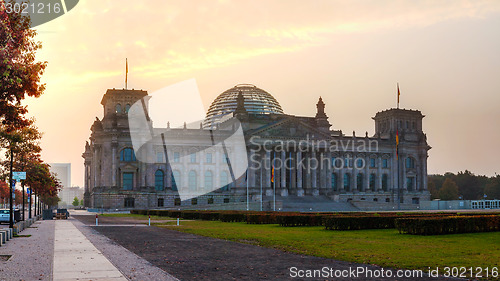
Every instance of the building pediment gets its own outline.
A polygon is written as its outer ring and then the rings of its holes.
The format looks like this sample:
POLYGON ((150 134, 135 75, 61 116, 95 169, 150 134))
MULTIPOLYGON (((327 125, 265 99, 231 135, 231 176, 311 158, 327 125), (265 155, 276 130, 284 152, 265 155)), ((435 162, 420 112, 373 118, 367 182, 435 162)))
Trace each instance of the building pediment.
POLYGON ((293 116, 287 116, 281 120, 271 123, 265 125, 256 129, 249 131, 247 135, 254 136, 259 136, 264 138, 268 137, 273 138, 301 138, 299 139, 307 138, 311 139, 315 138, 322 139, 326 139, 330 137, 329 133, 320 130, 311 125, 310 123, 314 122, 314 119, 310 118, 310 122, 306 122, 300 118, 293 116))

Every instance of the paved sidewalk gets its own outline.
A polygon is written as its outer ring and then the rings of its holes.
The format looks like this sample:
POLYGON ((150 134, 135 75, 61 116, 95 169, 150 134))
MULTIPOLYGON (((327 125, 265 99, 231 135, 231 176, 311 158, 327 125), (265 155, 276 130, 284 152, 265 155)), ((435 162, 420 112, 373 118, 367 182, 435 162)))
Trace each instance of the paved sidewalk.
POLYGON ((95 281, 102 280, 127 280, 117 268, 99 251, 95 247, 73 224, 70 220, 57 220, 55 226, 54 258, 53 267, 53 280, 91 280, 95 281))
POLYGON ((29 280, 52 280, 52 267, 54 243, 54 231, 55 221, 38 221, 31 226, 20 233, 21 237, 16 237, 0 247, 0 255, 12 256, 6 261, 0 260, 0 281, 29 280))

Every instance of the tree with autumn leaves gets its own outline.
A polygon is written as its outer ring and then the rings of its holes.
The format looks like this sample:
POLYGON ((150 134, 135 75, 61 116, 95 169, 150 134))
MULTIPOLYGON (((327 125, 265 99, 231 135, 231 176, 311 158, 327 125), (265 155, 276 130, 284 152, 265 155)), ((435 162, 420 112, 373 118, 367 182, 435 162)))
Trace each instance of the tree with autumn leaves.
MULTIPOLYGON (((5 183, 0 186, 5 186, 9 179, 10 173, 10 158, 14 160, 13 167, 14 171, 27 171, 27 177, 23 184, 31 188, 35 194, 40 196, 44 202, 50 205, 58 202, 57 191, 60 185, 56 177, 50 173, 48 165, 41 160, 39 142, 41 134, 34 124, 35 120, 26 117, 27 107, 21 103, 27 97, 38 97, 43 94, 45 86, 40 80, 47 63, 43 62, 37 62, 35 58, 36 51, 41 48, 41 43, 34 40, 37 31, 30 28, 30 19, 26 14, 14 13, 8 13, 5 6, 6 3, 16 3, 12 0, 0 1, 0 149, 4 150, 5 158, 1 163, 0 180, 5 183)), ((5 196, 1 190, 0 196, 5 196)))

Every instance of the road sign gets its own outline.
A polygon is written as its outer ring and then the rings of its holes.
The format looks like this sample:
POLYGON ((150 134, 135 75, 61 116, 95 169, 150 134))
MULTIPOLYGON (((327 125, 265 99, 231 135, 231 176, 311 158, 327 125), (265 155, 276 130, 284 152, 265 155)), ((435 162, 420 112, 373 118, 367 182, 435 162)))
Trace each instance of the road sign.
POLYGON ((20 180, 26 180, 26 172, 13 172, 13 179, 20 180))

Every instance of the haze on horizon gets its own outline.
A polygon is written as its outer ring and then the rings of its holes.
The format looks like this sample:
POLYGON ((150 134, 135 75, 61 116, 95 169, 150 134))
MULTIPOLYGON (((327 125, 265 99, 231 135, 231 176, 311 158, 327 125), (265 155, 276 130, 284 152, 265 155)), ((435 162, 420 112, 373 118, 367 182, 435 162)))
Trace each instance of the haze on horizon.
POLYGON ((73 185, 83 186, 83 150, 96 116, 102 116, 101 98, 108 88, 124 88, 126 57, 129 65, 128 88, 143 89, 151 93, 166 86, 192 78, 196 79, 205 109, 218 94, 239 83, 250 83, 271 93, 280 103, 286 114, 314 116, 319 95, 323 98, 332 128, 350 135, 355 130, 358 136, 374 132, 373 116, 379 111, 396 106, 396 82, 400 83, 402 108, 419 109, 425 116, 424 127, 430 146, 428 165, 429 174, 470 170, 477 174, 493 175, 499 172, 500 146, 500 78, 500 1, 295 1, 275 0, 263 2, 251 1, 109 1, 83 0, 68 14, 36 28, 44 48, 37 54, 38 60, 49 61, 43 80, 48 86, 42 98, 27 100, 28 108, 44 135, 42 142, 44 160, 50 163, 71 162, 73 185))

